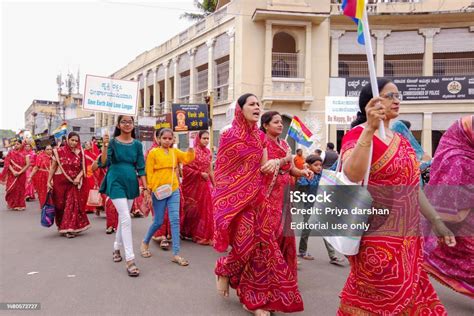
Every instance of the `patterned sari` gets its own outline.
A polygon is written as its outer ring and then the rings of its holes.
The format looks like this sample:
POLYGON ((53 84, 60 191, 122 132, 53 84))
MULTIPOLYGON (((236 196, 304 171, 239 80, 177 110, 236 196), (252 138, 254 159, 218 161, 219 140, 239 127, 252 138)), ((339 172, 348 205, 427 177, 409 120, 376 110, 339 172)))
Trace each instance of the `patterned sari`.
MULTIPOLYGON (((96 161, 99 156, 98 151, 94 148, 83 150, 85 159, 86 174, 83 179, 86 191, 88 197, 88 192, 93 189, 98 189, 104 177, 103 171, 99 167, 96 171, 92 171, 92 164, 96 161)), ((90 213, 95 211, 96 207, 86 205, 86 212, 90 213)))
POLYGON ((33 184, 35 189, 38 194, 40 205, 41 206, 45 204, 47 193, 47 183, 51 162, 52 156, 47 155, 44 151, 37 156, 35 165, 38 169, 32 179, 33 184))
MULTIPOLYGON (((25 155, 29 157, 30 162, 30 166, 27 170, 26 172, 26 176, 27 180, 29 178, 36 163, 36 160, 37 156, 34 150, 30 149, 32 150, 26 151, 25 149, 25 155)), ((32 181, 30 182, 26 181, 25 194, 25 199, 33 200, 36 198, 34 185, 32 181)))
MULTIPOLYGON (((386 218, 376 217, 372 218, 372 223, 378 230, 378 234, 367 234, 362 237, 359 254, 349 257, 351 271, 341 294, 341 303, 337 315, 447 315, 445 310, 429 280, 427 273, 422 269, 423 257, 423 239, 420 235, 420 221, 418 195, 419 189, 419 168, 416 155, 408 140, 396 133, 388 146, 374 135, 373 142, 374 147, 369 182, 369 189, 375 202, 390 206, 390 214, 386 218), (377 195, 385 190, 393 190, 397 194, 403 194, 397 190, 403 191, 404 196, 388 195, 377 195)), ((344 136, 342 147, 342 159, 345 160, 355 147, 363 129, 358 125, 344 136)))
POLYGON ((303 311, 303 301, 298 289, 295 277, 284 259, 277 241, 276 231, 279 227, 280 221, 276 221, 272 213, 271 201, 265 197, 265 191, 262 174, 260 168, 266 141, 264 134, 258 130, 256 124, 250 125, 246 122, 240 106, 236 106, 234 120, 231 128, 222 134, 216 163, 215 176, 216 185, 213 192, 214 217, 215 221, 214 248, 220 252, 226 251, 229 245, 233 247, 228 255, 217 260, 215 271, 216 275, 229 277, 230 285, 237 290, 240 301, 250 310, 262 309, 271 311, 290 312, 303 311))
MULTIPOLYGON (((80 189, 71 182, 63 173, 59 174, 56 172, 53 179, 53 201, 56 213, 56 223, 60 233, 78 233, 88 229, 90 225, 87 215, 85 211, 86 197, 85 191, 88 188, 84 186, 80 189)), ((82 152, 76 154, 67 144, 57 150, 60 162, 64 171, 71 180, 75 179, 80 172, 83 171, 85 165, 82 152)), ((62 169, 58 165, 58 170, 62 169)))
POLYGON ((429 183, 425 190, 428 198, 447 225, 455 233, 457 243, 455 247, 448 247, 444 244, 438 244, 436 237, 428 237, 425 246, 425 269, 439 281, 458 292, 468 296, 474 299, 474 128, 474 116, 467 116, 455 122, 446 132, 441 139, 433 160, 429 183))
POLYGON ((192 163, 188 164, 183 167, 183 172, 182 193, 184 200, 184 215, 182 229, 182 234, 184 237, 191 238, 197 243, 205 245, 212 244, 212 239, 214 231, 213 212, 211 196, 211 181, 202 179, 201 172, 209 173, 210 169, 211 159, 212 159, 210 150, 201 144, 201 139, 198 134, 194 141, 195 159, 192 163))
MULTIPOLYGON (((291 222, 291 218, 282 219, 283 214, 291 217, 291 213, 287 210, 283 211, 283 200, 286 186, 290 185, 291 179, 290 172, 291 166, 291 162, 290 162, 280 167, 275 181, 273 181, 274 174, 266 175, 264 178, 264 184, 269 200, 274 202, 269 206, 273 208, 271 213, 280 224, 277 231, 278 243, 280 246, 281 251, 292 273, 296 277, 297 275, 297 266, 296 243, 296 239, 292 230, 287 225, 291 222), (285 227, 282 226, 286 223, 285 227)), ((276 159, 285 158, 290 147, 285 140, 279 139, 276 143, 273 139, 267 138, 268 159, 276 159)))
POLYGON ((18 172, 26 166, 26 153, 21 149, 19 150, 11 149, 7 155, 4 162, 4 169, 2 175, 2 183, 6 183, 6 190, 5 199, 7 203, 8 208, 16 210, 22 210, 26 209, 25 197, 26 179, 26 171, 16 178, 10 170, 10 166, 11 167, 18 172))

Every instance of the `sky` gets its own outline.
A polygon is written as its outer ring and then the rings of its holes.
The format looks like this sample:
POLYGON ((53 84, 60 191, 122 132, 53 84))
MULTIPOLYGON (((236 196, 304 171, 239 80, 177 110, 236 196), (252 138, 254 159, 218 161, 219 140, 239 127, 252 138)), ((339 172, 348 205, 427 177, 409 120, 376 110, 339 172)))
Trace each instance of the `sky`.
POLYGON ((108 76, 126 65, 140 54, 157 46, 191 26, 193 22, 178 17, 185 12, 197 12, 192 0, 109 0, 92 0, 14 1, 0 0, 0 27, 1 41, 0 58, 1 62, 0 101, 0 129, 10 129, 17 131, 24 126, 24 113, 34 99, 58 101, 56 77, 61 72, 64 80, 69 70, 75 75, 80 68, 80 89, 83 94, 85 74, 108 76))

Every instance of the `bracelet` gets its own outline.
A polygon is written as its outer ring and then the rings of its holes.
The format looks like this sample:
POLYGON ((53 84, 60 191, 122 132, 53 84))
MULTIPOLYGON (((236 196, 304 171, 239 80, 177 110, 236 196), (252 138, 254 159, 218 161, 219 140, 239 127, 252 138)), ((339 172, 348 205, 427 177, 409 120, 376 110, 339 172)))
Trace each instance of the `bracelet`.
POLYGON ((367 142, 359 140, 358 139, 357 144, 360 145, 362 147, 369 147, 371 146, 371 142, 367 142))

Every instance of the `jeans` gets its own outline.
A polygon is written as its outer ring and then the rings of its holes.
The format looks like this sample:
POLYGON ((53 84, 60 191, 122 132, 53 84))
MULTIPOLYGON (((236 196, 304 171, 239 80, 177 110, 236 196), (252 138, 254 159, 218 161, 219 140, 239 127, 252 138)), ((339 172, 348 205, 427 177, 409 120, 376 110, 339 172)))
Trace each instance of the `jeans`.
POLYGON ((144 239, 144 243, 149 244, 152 237, 155 233, 161 226, 163 224, 163 220, 166 207, 168 207, 168 213, 170 222, 172 238, 172 245, 173 255, 177 255, 180 250, 180 220, 179 216, 180 206, 180 190, 176 189, 169 197, 162 200, 157 200, 153 193, 152 198, 154 213, 154 218, 153 222, 148 231, 144 239))
POLYGON ((120 247, 123 245, 125 253, 125 257, 126 261, 134 260, 135 256, 134 255, 132 237, 132 226, 130 212, 131 208, 133 204, 133 200, 128 200, 125 198, 120 198, 118 199, 112 199, 112 203, 113 203, 118 213, 119 217, 119 221, 116 233, 114 245, 114 250, 120 250, 120 247))

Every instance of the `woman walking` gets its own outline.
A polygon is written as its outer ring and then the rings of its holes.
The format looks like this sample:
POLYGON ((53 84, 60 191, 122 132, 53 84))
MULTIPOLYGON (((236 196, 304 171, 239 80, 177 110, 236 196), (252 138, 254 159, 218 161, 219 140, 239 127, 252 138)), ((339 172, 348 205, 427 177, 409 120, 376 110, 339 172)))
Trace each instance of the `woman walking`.
MULTIPOLYGON (((141 142, 135 139, 135 133, 134 120, 132 116, 119 115, 113 138, 109 143, 108 135, 104 137, 104 144, 102 148, 102 153, 99 166, 108 168, 105 178, 101 185, 100 192, 106 194, 112 201, 119 215, 119 222, 115 239, 113 257, 114 262, 118 262, 122 261, 120 250, 121 246, 124 247, 127 272, 130 277, 138 277, 140 272, 135 263, 135 257, 133 249, 132 232, 132 225, 130 213, 133 201, 140 194, 139 189, 137 175, 140 177, 142 182, 146 184, 144 155, 141 142)), ((149 199, 149 191, 145 188, 145 194, 147 199, 149 199)))
POLYGON ((457 120, 446 132, 442 137, 432 162, 429 184, 425 188, 426 194, 429 200, 439 212, 441 217, 455 233, 457 241, 456 246, 451 247, 438 243, 437 237, 428 237, 424 249, 424 268, 438 280, 452 289, 474 299, 474 196, 473 192, 474 178, 474 114, 457 120))
POLYGON ((280 138, 283 131, 283 121, 279 112, 275 111, 269 111, 262 115, 260 129, 266 134, 267 143, 268 159, 278 159, 278 165, 273 174, 264 175, 264 185, 268 199, 273 202, 270 207, 274 208, 271 213, 277 223, 281 223, 276 232, 281 251, 290 269, 295 277, 297 276, 297 264, 296 241, 294 233, 289 226, 291 222, 291 214, 289 209, 283 210, 284 204, 284 192, 286 187, 290 184, 291 176, 312 178, 313 173, 307 169, 299 169, 294 166, 290 148, 287 142, 280 138))
MULTIPOLYGON (((95 144, 87 140, 84 144, 84 150, 86 169, 86 176, 85 174, 84 184, 86 188, 87 194, 86 196, 88 197, 91 190, 98 190, 99 187, 103 179, 103 176, 100 169, 93 170, 92 166, 97 160, 100 154, 98 149, 95 144)), ((100 209, 103 206, 98 206, 86 205, 86 213, 96 213, 99 217, 100 213, 100 209)))
POLYGON ((238 99, 231 128, 222 134, 215 168, 215 188, 213 192, 213 198, 215 225, 214 248, 220 252, 226 252, 231 245, 231 250, 228 255, 218 259, 215 270, 218 292, 224 296, 229 296, 229 285, 236 289, 240 300, 245 309, 257 315, 270 315, 271 310, 285 313, 303 311, 303 302, 296 283, 296 278, 284 259, 277 241, 276 232, 281 221, 276 221, 272 213, 274 209, 266 195, 267 191, 264 182, 263 174, 273 174, 280 163, 279 159, 267 160, 267 139, 257 126, 261 112, 259 100, 252 94, 244 94, 238 99))
POLYGON ((30 162, 30 167, 27 169, 26 174, 27 182, 26 180, 25 197, 26 201, 28 201, 35 200, 36 196, 35 195, 35 189, 33 184, 31 180, 29 182, 28 179, 31 179, 31 174, 36 163, 36 156, 37 156, 35 152, 32 148, 32 145, 26 141, 25 142, 24 148, 25 154, 28 158, 30 162))
POLYGON ((6 183, 6 190, 5 199, 9 209, 19 211, 26 209, 25 197, 26 183, 26 171, 30 166, 30 162, 28 157, 23 150, 23 146, 20 140, 17 139, 13 144, 13 149, 11 149, 5 158, 4 165, 4 169, 2 173, 2 183, 6 183))
POLYGON ((369 181, 369 190, 378 208, 390 208, 390 213, 387 217, 375 216, 370 221, 377 228, 362 237, 358 254, 350 257, 351 271, 341 294, 341 301, 338 315, 394 315, 409 314, 446 315, 446 311, 429 280, 427 273, 422 269, 423 255, 423 239, 420 235, 420 212, 433 223, 437 235, 444 237, 444 241, 450 246, 456 245, 454 238, 420 190, 419 171, 416 155, 408 140, 389 129, 390 121, 398 116, 401 96, 396 85, 388 80, 379 78, 378 82, 380 97, 374 98, 372 94, 371 85, 367 85, 362 89, 359 99, 360 110, 351 130, 343 138, 342 150, 343 170, 349 180, 356 183, 362 181, 367 170, 367 162, 370 158, 371 143, 373 150, 369 181), (385 125, 386 139, 381 139, 377 130, 380 123, 385 125), (393 228, 393 222, 399 224, 393 228))
POLYGON ((152 196, 154 215, 153 223, 150 227, 141 245, 141 255, 145 258, 152 257, 149 248, 149 244, 153 236, 163 223, 165 208, 167 207, 170 220, 172 236, 172 246, 173 256, 172 261, 181 266, 186 266, 190 263, 179 255, 180 247, 180 197, 179 182, 176 173, 176 169, 179 163, 187 164, 194 160, 194 151, 191 147, 186 153, 180 150, 172 147, 173 143, 173 130, 165 128, 161 130, 159 136, 160 146, 152 150, 148 155, 146 163, 146 168, 148 184, 148 188, 154 192, 165 185, 170 186, 167 191, 169 192, 168 196, 158 199, 155 193, 152 196))
POLYGON ((182 188, 184 199, 184 215, 182 236, 191 239, 198 244, 207 245, 212 244, 212 239, 214 231, 213 227, 214 223, 211 196, 211 189, 214 182, 213 174, 211 168, 211 152, 207 147, 209 143, 209 131, 200 131, 194 140, 195 160, 191 163, 183 167, 183 177, 182 188))
POLYGON ((59 233, 68 238, 73 238, 79 233, 86 230, 91 226, 85 212, 85 207, 84 192, 82 192, 82 183, 85 172, 85 166, 84 157, 80 143, 80 139, 78 134, 74 132, 69 132, 66 145, 58 149, 53 151, 52 162, 48 179, 48 190, 52 190, 52 197, 55 208, 55 218, 59 233))
POLYGON ((37 155, 35 165, 27 181, 32 182, 35 189, 38 194, 39 201, 41 206, 45 204, 48 188, 47 186, 49 173, 51 165, 52 157, 53 150, 51 145, 48 145, 43 152, 37 155))

